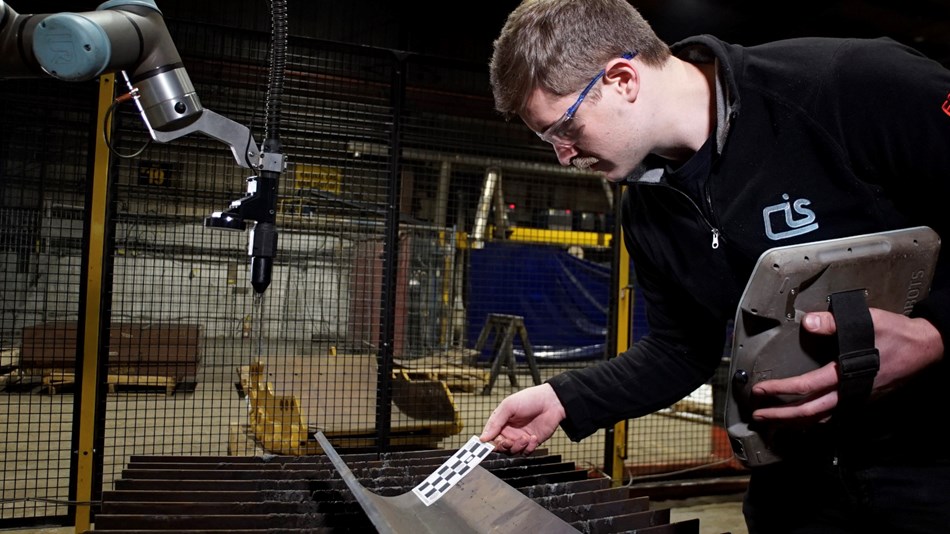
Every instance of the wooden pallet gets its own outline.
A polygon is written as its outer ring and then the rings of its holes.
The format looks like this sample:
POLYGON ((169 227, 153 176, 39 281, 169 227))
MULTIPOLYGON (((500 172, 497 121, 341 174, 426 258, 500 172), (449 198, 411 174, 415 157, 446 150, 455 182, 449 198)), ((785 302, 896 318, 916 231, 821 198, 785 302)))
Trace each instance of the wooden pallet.
POLYGON ((690 414, 709 417, 713 417, 713 403, 711 386, 707 385, 703 385, 686 397, 670 406, 666 412, 670 414, 690 414))
POLYGON ((11 366, 0 367, 0 390, 4 390, 8 388, 13 388, 22 383, 24 375, 19 368, 11 366))
POLYGON ((19 367, 20 353, 20 349, 16 348, 6 349, 0 350, 0 368, 15 367, 19 367))
POLYGON ((488 381, 488 372, 482 370, 452 366, 424 366, 422 367, 401 367, 397 369, 408 381, 419 380, 442 381, 452 392, 469 392, 480 391, 488 381))
MULTIPOLYGON (((171 395, 175 392, 178 382, 176 378, 172 377, 139 375, 109 374, 107 378, 107 385, 109 393, 115 393, 121 389, 129 389, 164 390, 167 395, 171 395)), ((55 394, 63 389, 75 387, 75 373, 56 370, 47 370, 42 373, 42 389, 49 394, 55 394)))
POLYGON ((468 349, 454 349, 440 355, 414 359, 397 359, 394 363, 394 374, 401 374, 406 380, 418 380, 441 381, 453 392, 462 392, 469 393, 482 390, 489 380, 489 374, 487 370, 475 368, 471 363, 475 361, 478 352, 468 349))
POLYGON ((22 373, 19 369, 19 349, 14 348, 10 349, 0 350, 0 389, 4 389, 7 385, 18 383, 22 377, 22 373))

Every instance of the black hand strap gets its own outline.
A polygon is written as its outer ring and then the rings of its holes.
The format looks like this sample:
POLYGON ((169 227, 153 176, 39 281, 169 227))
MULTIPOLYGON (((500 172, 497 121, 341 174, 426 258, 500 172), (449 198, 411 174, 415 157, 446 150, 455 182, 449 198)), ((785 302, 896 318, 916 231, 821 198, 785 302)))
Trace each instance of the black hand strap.
POLYGON ((861 289, 831 294, 829 310, 833 313, 837 327, 839 389, 837 413, 847 415, 865 404, 871 392, 874 379, 879 369, 879 353, 875 346, 873 323, 866 301, 865 290, 861 289))

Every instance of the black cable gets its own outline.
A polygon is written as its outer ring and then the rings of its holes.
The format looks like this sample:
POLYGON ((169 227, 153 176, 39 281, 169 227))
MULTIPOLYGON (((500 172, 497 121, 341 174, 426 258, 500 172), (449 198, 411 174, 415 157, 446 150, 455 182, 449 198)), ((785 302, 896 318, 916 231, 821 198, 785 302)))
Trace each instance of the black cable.
POLYGON ((287 5, 286 0, 271 0, 272 32, 270 59, 271 60, 266 108, 266 120, 265 143, 276 144, 275 151, 279 152, 279 131, 281 99, 283 94, 287 47, 287 5))
POLYGON ((129 159, 137 157, 143 153, 151 143, 151 139, 147 140, 143 146, 132 154, 125 154, 119 153, 113 146, 109 134, 109 129, 110 121, 115 109, 124 99, 121 97, 116 99, 112 102, 104 115, 102 124, 104 141, 111 153, 117 157, 124 159, 129 159))

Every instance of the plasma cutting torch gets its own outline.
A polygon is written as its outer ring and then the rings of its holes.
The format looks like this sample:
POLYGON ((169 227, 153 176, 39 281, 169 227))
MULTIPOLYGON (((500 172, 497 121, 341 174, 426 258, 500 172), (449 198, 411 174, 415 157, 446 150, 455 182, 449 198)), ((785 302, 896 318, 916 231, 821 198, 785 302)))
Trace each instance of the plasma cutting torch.
POLYGON ((227 210, 214 213, 203 222, 208 227, 244 231, 252 221, 249 239, 249 254, 251 258, 251 284, 258 295, 262 294, 271 281, 273 261, 277 248, 277 234, 275 222, 278 179, 285 166, 276 130, 275 112, 279 107, 286 39, 286 6, 274 0, 275 39, 279 49, 272 50, 271 81, 268 99, 268 133, 261 153, 248 128, 203 107, 165 24, 163 15, 153 0, 108 0, 89 12, 21 15, 0 0, 0 79, 50 77, 66 81, 87 81, 105 73, 120 71, 152 140, 165 143, 197 131, 229 146, 237 165, 259 172, 247 179, 247 192, 243 197, 232 202, 227 210))

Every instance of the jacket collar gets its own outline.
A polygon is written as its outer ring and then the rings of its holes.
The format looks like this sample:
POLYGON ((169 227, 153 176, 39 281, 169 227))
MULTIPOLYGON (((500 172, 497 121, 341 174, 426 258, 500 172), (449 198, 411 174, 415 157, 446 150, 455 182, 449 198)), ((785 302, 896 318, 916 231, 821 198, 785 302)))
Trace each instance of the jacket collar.
MULTIPOLYGON (((671 50, 676 57, 691 63, 715 63, 717 73, 715 86, 717 109, 715 157, 720 156, 733 121, 738 116, 739 104, 737 86, 727 44, 711 35, 699 35, 687 38, 671 46, 671 50)), ((660 183, 663 178, 663 167, 652 167, 642 163, 626 178, 625 182, 660 183)))

